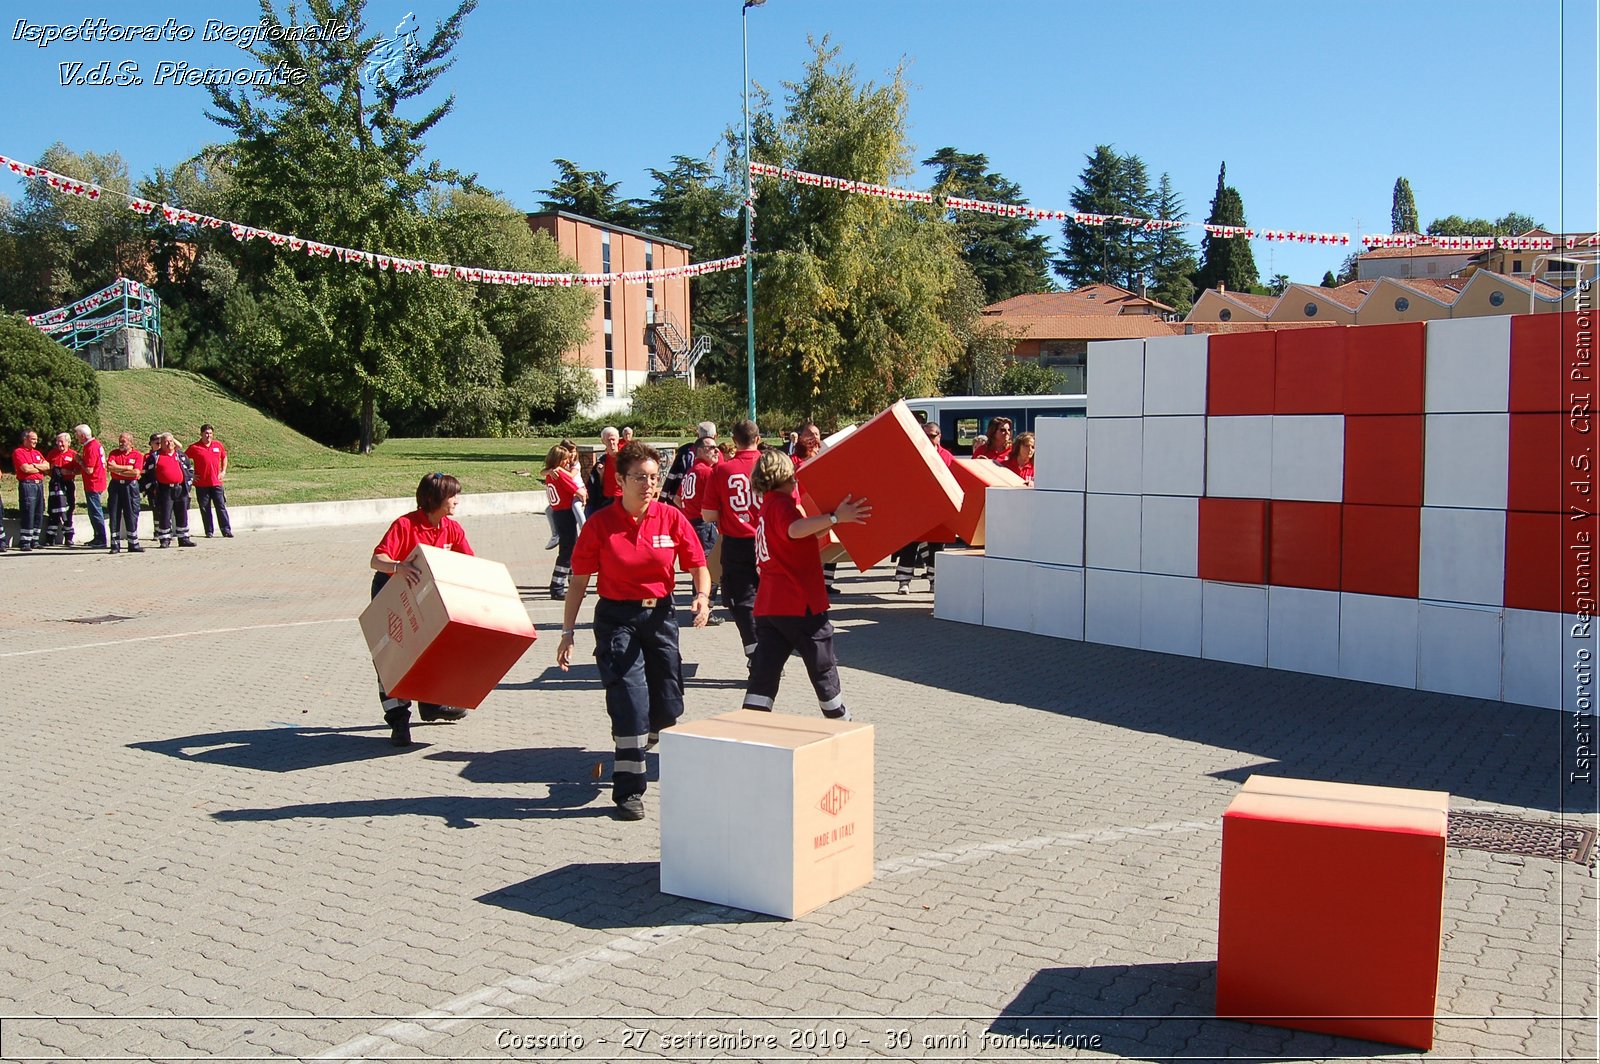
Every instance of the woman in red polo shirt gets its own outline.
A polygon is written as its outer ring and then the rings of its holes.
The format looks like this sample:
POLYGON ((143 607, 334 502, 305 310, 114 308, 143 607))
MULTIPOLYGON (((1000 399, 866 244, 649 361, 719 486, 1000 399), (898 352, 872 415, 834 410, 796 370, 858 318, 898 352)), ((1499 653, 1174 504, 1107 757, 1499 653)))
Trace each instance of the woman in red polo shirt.
POLYGON ((807 669, 823 715, 831 719, 851 719, 841 694, 819 544, 834 526, 841 523, 865 523, 871 512, 866 500, 846 497, 832 513, 806 517, 795 500, 794 465, 786 454, 775 450, 763 453, 756 465, 750 482, 762 498, 755 547, 760 580, 754 610, 756 641, 743 704, 746 709, 772 711, 783 667, 791 653, 798 652, 807 669))
MULTIPOLYGON (((375 599, 392 575, 400 574, 410 587, 415 585, 423 575, 407 558, 419 544, 470 555, 474 553, 460 524, 453 517, 461 487, 457 478, 439 471, 423 476, 416 493, 417 509, 395 520, 373 551, 369 565, 375 572, 371 587, 371 597, 375 599)), ((390 743, 396 746, 410 746, 410 700, 392 698, 379 682, 379 693, 385 719, 391 728, 390 743)), ((418 708, 424 722, 460 720, 468 713, 465 709, 421 702, 418 708)))
POLYGON ((566 598, 557 662, 562 671, 569 669, 579 611, 591 578, 597 576, 599 600, 594 613, 595 655, 610 717, 615 750, 612 791, 619 819, 642 820, 646 775, 645 755, 656 733, 673 725, 684 711, 678 624, 673 598, 674 564, 691 574, 694 591, 691 604, 694 627, 704 627, 709 617, 709 574, 699 538, 682 511, 657 499, 660 482, 660 455, 645 443, 633 441, 615 453, 614 462, 622 493, 617 503, 590 514, 581 531, 572 558, 572 577, 566 598))
POLYGON ((576 449, 563 442, 552 446, 545 461, 544 473, 548 502, 548 513, 559 544, 549 589, 550 598, 564 601, 571 569, 571 557, 579 532, 578 514, 587 497, 587 490, 576 473, 578 457, 576 449))
POLYGON ((1036 451, 1036 441, 1033 433, 1026 432, 1016 437, 1010 457, 1002 464, 1019 476, 1032 488, 1034 480, 1034 462, 1036 451))

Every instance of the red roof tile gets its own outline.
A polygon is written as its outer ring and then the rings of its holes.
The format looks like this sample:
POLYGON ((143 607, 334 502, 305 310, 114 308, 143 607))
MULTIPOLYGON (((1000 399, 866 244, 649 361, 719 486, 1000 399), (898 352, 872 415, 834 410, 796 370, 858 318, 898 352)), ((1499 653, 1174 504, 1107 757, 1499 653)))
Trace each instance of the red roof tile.
POLYGON ((1138 338, 1172 335, 1181 331, 1181 327, 1147 315, 1008 315, 1003 318, 1005 326, 1022 334, 1022 338, 1030 340, 1074 339, 1081 340, 1138 338))

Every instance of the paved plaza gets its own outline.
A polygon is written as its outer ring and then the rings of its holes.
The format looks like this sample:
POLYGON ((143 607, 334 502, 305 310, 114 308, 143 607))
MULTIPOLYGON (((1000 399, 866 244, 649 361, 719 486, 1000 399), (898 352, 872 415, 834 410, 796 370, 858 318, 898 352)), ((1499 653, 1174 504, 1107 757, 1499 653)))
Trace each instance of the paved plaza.
MULTIPOLYGON (((1548 711, 936 622, 927 592, 895 597, 889 569, 845 577, 833 614, 848 706, 876 728, 877 879, 794 923, 658 893, 655 791, 642 824, 611 817, 609 731, 586 631, 572 673, 553 667, 560 607, 544 594, 553 560, 539 515, 463 518, 477 553, 509 563, 542 638, 466 722, 414 727, 421 746, 390 748, 357 618, 368 597, 367 558, 383 524, 259 532, 136 556, 50 551, 0 556, 0 700, 7 728, 0 744, 0 1056, 6 1060, 411 1058, 459 1060, 1134 1059, 1320 1060, 1418 1055, 1388 1046, 1213 1019, 1221 811, 1252 772, 1450 791, 1452 809, 1593 822, 1593 798, 1561 789, 1572 719, 1548 711)), ((1596 1059, 1596 900, 1593 866, 1450 848, 1435 1059, 1596 1059)), ((689 720, 738 708, 745 670, 732 624, 683 632, 689 720)), ((803 672, 790 668, 777 710, 816 713, 803 672)))

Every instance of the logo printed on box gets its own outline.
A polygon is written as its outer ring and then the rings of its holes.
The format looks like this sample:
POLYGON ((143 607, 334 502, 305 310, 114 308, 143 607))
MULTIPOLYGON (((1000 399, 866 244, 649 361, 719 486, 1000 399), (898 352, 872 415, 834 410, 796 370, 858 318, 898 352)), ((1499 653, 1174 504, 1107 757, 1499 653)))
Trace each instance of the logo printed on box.
POLYGON ((822 797, 819 803, 819 808, 831 816, 837 816, 851 798, 851 790, 835 783, 822 797))
POLYGON ((392 610, 388 612, 387 629, 390 638, 397 643, 403 641, 405 628, 402 619, 392 610))

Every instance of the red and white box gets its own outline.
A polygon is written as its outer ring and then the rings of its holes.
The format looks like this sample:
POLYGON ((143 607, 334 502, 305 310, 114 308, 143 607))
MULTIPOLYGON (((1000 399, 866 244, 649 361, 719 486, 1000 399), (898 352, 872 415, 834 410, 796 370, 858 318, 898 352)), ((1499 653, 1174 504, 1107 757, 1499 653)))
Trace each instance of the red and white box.
POLYGON ((1341 551, 1340 590, 1362 594, 1416 599, 1418 594, 1421 540, 1421 509, 1408 506, 1376 506, 1347 504, 1342 507, 1343 525, 1341 551))
POLYGON ((1144 373, 1144 339, 1128 339, 1111 341, 1097 341, 1087 344, 1086 365, 1094 380, 1094 387, 1090 389, 1087 401, 1087 413, 1090 418, 1109 417, 1139 417, 1143 415, 1144 373))
POLYGON ((1105 570, 1090 568, 1085 570, 1085 637, 1088 641, 1138 649, 1141 644, 1141 627, 1142 573, 1105 570))
POLYGON ((1198 574, 1202 579, 1244 584, 1267 584, 1269 502, 1264 499, 1238 499, 1203 497, 1198 502, 1198 574))
POLYGON ((1199 497, 1143 496, 1140 535, 1140 569, 1147 573, 1187 577, 1198 576, 1199 497))
POLYGON ((1223 814, 1217 973, 1217 1016, 1426 1049, 1432 1047, 1441 943, 1448 793, 1251 776, 1223 814))
POLYGON ((1488 510, 1424 507, 1421 512, 1420 529, 1419 593, 1422 599, 1445 602, 1498 606, 1503 605, 1506 582, 1507 513, 1502 510, 1488 510))
POLYGON ((1348 335, 1355 330, 1342 326, 1333 326, 1279 331, 1275 334, 1276 352, 1274 391, 1274 413, 1282 415, 1342 414, 1345 409, 1345 387, 1348 335))
POLYGON ((1140 577, 1139 635, 1141 648, 1150 651, 1196 657, 1200 656, 1202 644, 1202 582, 1195 578, 1181 577, 1142 573, 1140 577))
POLYGON ((1424 419, 1422 415, 1384 415, 1351 415, 1345 418, 1344 437, 1343 502, 1350 504, 1418 507, 1423 503, 1424 419))
POLYGON ((1206 450, 1206 481, 1205 494, 1209 496, 1260 499, 1272 497, 1274 419, 1270 416, 1214 416, 1207 419, 1205 440, 1206 450))
POLYGON ((1088 418, 1088 465, 1087 480, 1088 490, 1094 492, 1142 495, 1144 419, 1137 417, 1088 418))
POLYGON ((1031 632, 1034 621, 1034 571, 1037 567, 1033 562, 987 557, 984 564, 984 599, 983 622, 984 626, 1019 632, 1031 632))
POLYGON ((420 568, 423 578, 412 588, 400 577, 391 578, 361 614, 360 622, 383 687, 393 697, 476 709, 538 638, 509 571, 502 563, 420 544, 406 560, 420 568))
POLYGON ((1207 413, 1214 416, 1272 415, 1275 409, 1276 339, 1273 333, 1265 331, 1215 335, 1208 338, 1207 413))
POLYGON ((1270 498, 1306 501, 1342 502, 1344 478, 1344 417, 1336 415, 1281 415, 1272 418, 1271 479, 1270 498))
POLYGON ((1040 416, 1033 422, 1037 448, 1036 459, 1035 487, 1041 490, 1085 491, 1087 482, 1087 417, 1046 417, 1040 416))
POLYGON ((1030 560, 1048 565, 1083 566, 1085 547, 1085 494, 1080 492, 1043 491, 1031 489, 1033 497, 1030 560))
POLYGON ((1457 414, 1427 414, 1425 428, 1424 505, 1465 508, 1506 509, 1508 497, 1510 415, 1506 414, 1457 414))
POLYGON ((1206 580, 1202 582, 1202 658, 1265 667, 1268 657, 1268 591, 1266 587, 1206 580))
POLYGON ((1432 320, 1427 323, 1426 354, 1425 409, 1427 413, 1506 413, 1509 406, 1511 316, 1490 316, 1432 320))
POLYGON ((1339 644, 1339 675, 1344 678, 1412 689, 1416 687, 1417 663, 1418 600, 1363 595, 1341 592, 1339 644))
POLYGON ((1026 482, 1011 470, 987 459, 956 458, 948 468, 963 492, 961 507, 954 519, 931 530, 920 537, 925 542, 946 543, 959 539, 972 547, 983 547, 986 542, 987 489, 991 487, 1026 488, 1026 482))
POLYGON ((1141 570, 1141 529, 1143 501, 1139 496, 1090 493, 1084 497, 1084 563, 1090 568, 1136 572, 1141 570))
POLYGON ((1084 638, 1085 584, 1085 570, 1080 567, 1045 565, 1034 565, 1031 574, 1033 597, 1031 633, 1039 635, 1078 640, 1084 638))
POLYGON ((1208 337, 1201 335, 1150 337, 1145 341, 1144 402, 1144 416, 1201 415, 1206 414, 1206 392, 1208 337))
POLYGON ((1338 656, 1341 597, 1337 592, 1293 587, 1273 586, 1268 591, 1267 665, 1272 668, 1328 676, 1339 676, 1338 656))
POLYGON ((1419 605, 1417 689, 1491 700, 1500 700, 1502 685, 1502 612, 1498 607, 1470 606, 1423 602, 1419 605))
MULTIPOLYGON (((1513 316, 1511 320, 1510 343, 1511 358, 1509 408, 1514 413, 1553 413, 1567 410, 1570 403, 1571 384, 1576 383, 1570 379, 1568 362, 1575 348, 1578 315, 1574 313, 1547 313, 1513 316)), ((1586 365, 1582 371, 1592 379, 1592 373, 1586 365)))
POLYGON ((1364 325, 1348 331, 1344 388, 1346 413, 1351 415, 1416 414, 1423 412, 1425 397, 1425 324, 1420 322, 1383 325, 1364 325))
POLYGON ((1269 509, 1268 570, 1274 585, 1333 591, 1340 590, 1342 526, 1342 507, 1337 503, 1287 501, 1275 500, 1269 509))
POLYGON ((985 554, 978 550, 943 549, 934 555, 937 578, 933 616, 938 619, 977 625, 984 624, 984 578, 985 554))
POLYGON ((1147 417, 1143 419, 1142 464, 1141 486, 1144 495, 1197 496, 1204 494, 1206 478, 1205 418, 1201 416, 1175 416, 1147 417))

